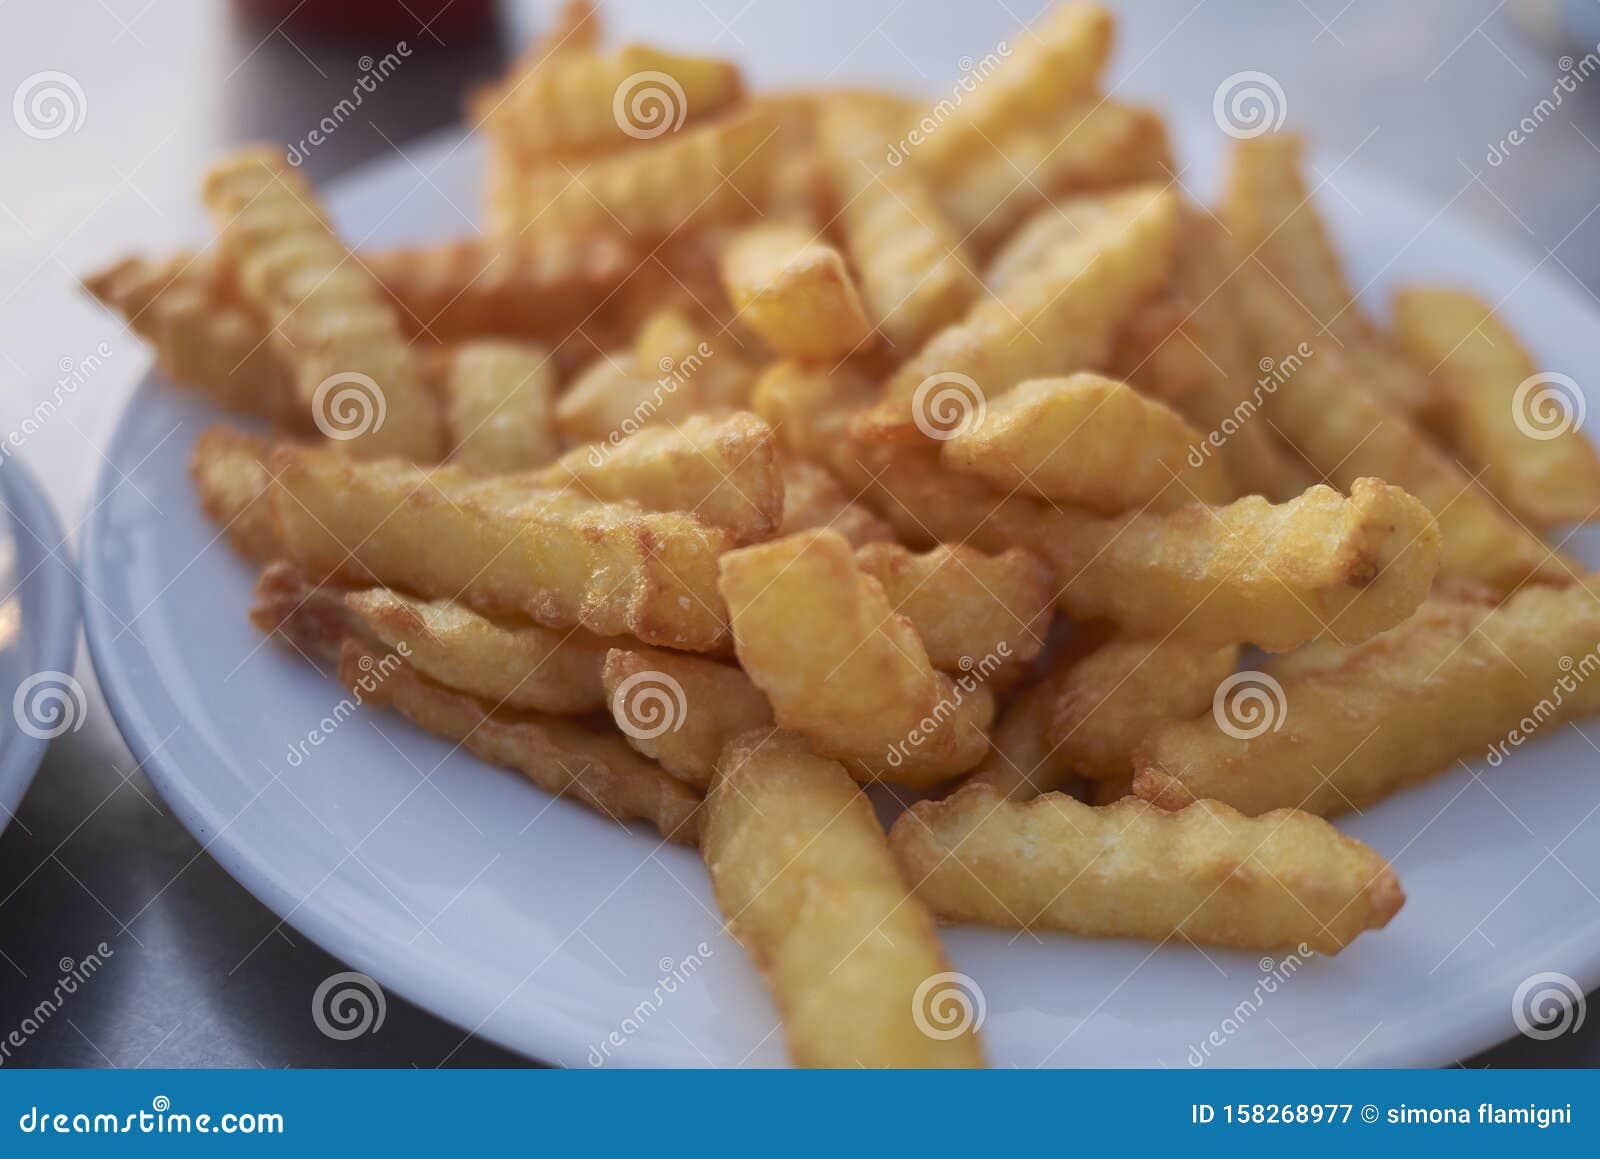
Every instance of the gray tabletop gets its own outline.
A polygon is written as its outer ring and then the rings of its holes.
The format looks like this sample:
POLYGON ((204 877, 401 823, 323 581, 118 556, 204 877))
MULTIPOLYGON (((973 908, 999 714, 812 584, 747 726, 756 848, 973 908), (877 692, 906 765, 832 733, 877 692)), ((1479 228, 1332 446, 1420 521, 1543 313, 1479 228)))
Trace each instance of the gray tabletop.
MULTIPOLYGON (((397 27, 356 40, 332 40, 249 19, 216 2, 13 0, 0 9, 0 96, 41 71, 65 72, 81 85, 85 115, 80 130, 43 142, 0 129, 0 431, 16 430, 54 383, 58 362, 106 340, 114 352, 101 372, 33 434, 19 454, 44 482, 75 542, 115 416, 148 362, 138 343, 73 291, 73 277, 131 248, 157 252, 203 236, 193 193, 198 172, 226 144, 253 139, 297 140, 349 91, 362 55, 381 55, 405 38, 413 55, 306 163, 313 180, 325 180, 457 119, 461 93, 494 73, 538 24, 544 6, 515 6, 484 36, 420 18, 438 6, 395 2, 397 27)), ((0 1036, 27 1020, 69 959, 106 944, 99 971, 1 1063, 28 1066, 501 1066, 527 1062, 391 997, 382 1031, 343 1042, 321 1034, 311 1016, 312 993, 343 965, 278 921, 202 852, 127 754, 81 654, 77 675, 91 695, 87 725, 58 739, 0 842, 0 1036)), ((1324 143, 1509 237, 1593 295, 1600 286, 1600 80, 1577 86, 1502 165, 1488 162, 1489 150, 1551 93, 1566 56, 1587 52, 1539 37, 1503 3, 1474 0, 1399 5, 1385 0, 1143 2, 1124 11, 1116 80, 1120 92, 1207 117, 1220 78, 1257 69, 1284 79, 1290 120, 1324 143)), ((930 90, 948 82, 971 47, 992 45, 1041 6, 1036 0, 832 0, 800 6, 765 0, 624 0, 607 6, 625 35, 736 55, 770 83, 881 77, 930 90)), ((1475 1067, 1600 1065, 1600 1019, 1551 1040, 1517 1039, 1461 1064, 1475 1067)))

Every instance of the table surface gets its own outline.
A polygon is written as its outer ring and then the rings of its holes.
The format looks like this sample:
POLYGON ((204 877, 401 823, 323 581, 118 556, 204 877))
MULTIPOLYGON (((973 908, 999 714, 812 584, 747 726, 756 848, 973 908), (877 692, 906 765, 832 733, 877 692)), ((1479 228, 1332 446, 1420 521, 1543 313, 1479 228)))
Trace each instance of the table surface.
MULTIPOLYGON (((0 431, 14 431, 52 387, 62 358, 78 359, 105 340, 114 354, 18 452, 44 483, 75 543, 115 417, 149 362, 139 342, 74 290, 74 277, 132 248, 155 253, 204 237, 194 186, 209 158, 236 141, 302 139, 363 73, 358 59, 409 44, 405 63, 306 160, 309 175, 320 182, 457 120, 461 94, 494 74, 548 13, 548 5, 509 5, 492 31, 470 38, 412 15, 438 6, 396 3, 398 25, 363 39, 333 40, 245 18, 231 6, 199 0, 102 0, 97 5, 15 0, 0 9, 0 96, 42 70, 66 72, 82 87, 83 126, 54 140, 34 140, 0 124, 0 431)), ((313 991, 344 966, 277 919, 222 871, 178 823, 120 740, 81 650, 76 674, 91 694, 87 725, 57 741, 0 842, 0 1034, 19 1024, 55 983, 58 962, 108 945, 104 968, 4 1064, 58 1066, 504 1066, 528 1062, 391 997, 381 1032, 342 1042, 323 1036, 310 1016, 313 991)), ((1600 226, 1593 194, 1600 174, 1600 86, 1575 88, 1496 166, 1487 153, 1550 95, 1572 49, 1494 0, 1394 4, 1386 0, 1144 2, 1126 5, 1114 80, 1118 93, 1207 118, 1218 82, 1239 71, 1266 71, 1283 82, 1290 121, 1340 156, 1350 155, 1520 243, 1593 297, 1600 284, 1600 226)), ((793 6, 770 0, 623 0, 606 5, 621 35, 737 56, 763 84, 883 79, 935 92, 1042 6, 1035 0, 826 0, 793 6)), ((1600 1018, 1548 1042, 1519 1038, 1460 1064, 1470 1066, 1600 1066, 1600 1018)))

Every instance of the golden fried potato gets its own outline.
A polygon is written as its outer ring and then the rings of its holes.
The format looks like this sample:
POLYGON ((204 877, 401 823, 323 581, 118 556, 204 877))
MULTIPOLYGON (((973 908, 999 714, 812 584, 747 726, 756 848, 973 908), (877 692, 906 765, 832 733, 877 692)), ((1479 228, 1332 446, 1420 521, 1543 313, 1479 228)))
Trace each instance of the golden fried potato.
POLYGON ((1093 780, 1113 779, 1131 774, 1134 750, 1154 726, 1168 719, 1187 720, 1209 709, 1221 683, 1234 672, 1238 659, 1238 646, 1194 646, 1181 636, 1158 640, 1117 637, 1083 659, 1063 673, 1049 728, 1050 742, 1080 775, 1093 780))
POLYGON ((770 698, 778 725, 803 732, 820 753, 848 762, 856 776, 924 787, 974 767, 989 746, 984 732, 994 715, 993 695, 984 682, 993 670, 966 674, 957 681, 935 669, 910 622, 894 613, 881 585, 858 567, 849 544, 836 532, 817 530, 730 552, 719 560, 721 592, 729 607, 737 654, 750 679, 770 698))
POLYGON ((1023 546, 1050 564, 1059 583, 1057 607, 1077 619, 1112 619, 1134 635, 1161 635, 1176 630, 1197 646, 1247 642, 1281 652, 1324 634, 1349 643, 1394 626, 1421 603, 1438 565, 1439 536, 1427 511, 1402 491, 1373 480, 1357 480, 1349 500, 1322 486, 1279 506, 1251 496, 1221 508, 1191 507, 1168 513, 1144 512, 1106 520, 1023 496, 1000 494, 976 478, 944 469, 930 448, 855 442, 840 431, 853 425, 863 389, 861 381, 849 373, 807 372, 782 364, 763 378, 755 403, 794 452, 821 457, 845 486, 888 520, 909 546, 963 541, 990 553, 1023 546))
POLYGON ((274 637, 292 647, 308 660, 337 663, 344 640, 363 637, 365 629, 345 604, 348 589, 335 583, 318 584, 296 565, 284 559, 267 564, 258 578, 248 615, 252 624, 265 635, 274 637))
POLYGON ((746 227, 723 248, 720 267, 723 284, 740 320, 778 354, 805 360, 830 361, 870 343, 874 335, 859 293, 840 253, 808 225, 771 220, 746 227))
POLYGON ((191 453, 189 469, 203 511, 236 550, 246 558, 262 564, 284 557, 284 550, 272 518, 268 494, 272 477, 265 463, 271 447, 265 438, 232 428, 217 426, 202 431, 191 453))
POLYGON ((856 549, 855 560, 861 571, 879 581, 894 612, 907 618, 920 637, 934 666, 950 672, 966 672, 993 662, 1013 663, 1029 660, 1041 650, 1049 629, 1056 586, 1050 570, 1041 559, 1017 547, 992 556, 963 545, 942 545, 926 553, 916 553, 894 543, 875 543, 856 549))
POLYGON ((687 123, 707 118, 735 104, 745 91, 739 68, 728 61, 670 53, 634 43, 609 56, 582 51, 558 53, 507 90, 496 103, 481 106, 482 126, 522 163, 608 151, 677 134, 687 123))
POLYGON ((1413 494, 1436 515, 1445 545, 1440 571, 1446 577, 1487 584, 1506 592, 1531 578, 1552 583, 1571 582, 1581 571, 1513 521, 1457 466, 1435 448, 1405 416, 1378 401, 1365 388, 1336 345, 1325 337, 1308 337, 1291 300, 1258 268, 1246 265, 1227 283, 1234 307, 1249 330, 1254 348, 1263 357, 1281 357, 1284 351, 1309 350, 1274 392, 1264 397, 1262 413, 1318 469, 1343 488, 1362 476, 1381 477, 1413 494))
POLYGON ((1179 807, 1192 797, 1215 797, 1251 814, 1290 805, 1327 816, 1368 806, 1409 784, 1436 774, 1460 760, 1485 756, 1496 766, 1537 729, 1555 730, 1565 722, 1600 709, 1600 682, 1584 682, 1600 662, 1593 651, 1600 636, 1600 604, 1585 587, 1533 587, 1518 592, 1498 608, 1489 600, 1438 595, 1401 626, 1350 649, 1325 649, 1311 661, 1289 657, 1262 665, 1263 678, 1241 686, 1211 715, 1157 727, 1137 751, 1136 792, 1166 807, 1179 807))
POLYGON ((606 699, 615 722, 633 748, 656 761, 671 774, 700 789, 708 787, 722 749, 737 736, 756 728, 773 725, 773 712, 766 697, 739 668, 707 659, 642 646, 614 647, 606 656, 602 673, 606 699))
POLYGON ((766 201, 775 154, 776 123, 769 110, 755 108, 703 125, 685 128, 644 146, 601 155, 575 167, 560 163, 517 173, 501 191, 500 224, 534 239, 550 236, 624 239, 639 252, 669 238, 750 219, 766 201))
POLYGON ((393 653, 382 654, 354 639, 344 643, 340 661, 340 680, 361 695, 364 706, 393 708, 421 729, 453 740, 486 762, 515 770, 552 795, 570 797, 617 822, 641 820, 652 823, 667 841, 693 845, 698 842, 700 795, 630 749, 618 736, 594 732, 561 717, 495 711, 475 697, 434 684, 412 670, 393 653))
POLYGON ((1190 458, 1202 436, 1165 404, 1144 397, 1125 384, 1087 372, 1064 377, 1025 380, 988 406, 979 420, 959 430, 942 445, 941 456, 947 466, 981 476, 1003 490, 1017 489, 1113 516, 1132 509, 1166 511, 1192 503, 1226 503, 1235 492, 1220 461, 1203 457, 1196 468, 1190 458))
POLYGON ((931 129, 916 147, 918 161, 931 171, 959 175, 964 159, 1017 124, 1038 123, 1063 106, 1091 93, 1112 49, 1115 21, 1110 12, 1095 3, 1058 3, 1017 36, 995 68, 964 91, 958 101, 944 100, 930 114, 931 129))
POLYGON ((353 591, 346 598, 346 605, 369 634, 388 648, 398 650, 420 674, 445 686, 481 697, 493 706, 559 713, 578 713, 600 708, 606 701, 600 673, 610 642, 580 629, 553 629, 535 623, 487 618, 452 600, 424 600, 382 587, 353 591))
POLYGON ((995 401, 1024 380, 1067 368, 1103 366, 1109 359, 1116 328, 1133 306, 1168 279, 1177 240, 1177 200, 1169 191, 1146 187, 1114 196, 1099 228, 1052 249, 1047 262, 1011 283, 1000 297, 981 299, 964 318, 940 331, 888 381, 882 402, 857 425, 862 435, 886 439, 946 438, 980 416, 985 403, 995 401))
MULTIPOLYGON (((1018 123, 970 150, 959 167, 937 175, 938 202, 957 233, 976 254, 987 255, 1045 202, 1062 196, 1147 182, 1169 183, 1176 171, 1164 122, 1158 111, 1099 97, 1088 97, 1062 107, 1040 123, 1018 123)), ((911 168, 919 167, 920 151, 910 150, 911 168)))
POLYGON ((1358 382, 1389 407, 1414 415, 1426 409, 1430 394, 1425 376, 1406 363, 1367 319, 1345 277, 1325 224, 1318 214, 1302 172, 1302 141, 1296 134, 1272 133, 1234 141, 1226 191, 1219 210, 1236 245, 1262 263, 1290 296, 1315 335, 1330 337, 1358 382))
POLYGON ((1290 499, 1318 480, 1307 463, 1279 439, 1268 421, 1253 421, 1264 397, 1276 390, 1283 375, 1292 373, 1303 356, 1298 349, 1281 351, 1276 359, 1259 363, 1250 356, 1248 341, 1223 289, 1242 260, 1217 222, 1206 212, 1186 208, 1172 285, 1164 292, 1135 310, 1120 330, 1112 363, 1116 375, 1170 406, 1204 434, 1201 442, 1186 458, 1191 466, 1219 460, 1239 492, 1261 494, 1277 503, 1290 499))
POLYGON ((1017 692, 1002 710, 992 732, 990 752, 971 774, 963 780, 962 785, 985 784, 1004 797, 1021 800, 1064 787, 1074 779, 1074 766, 1060 748, 1052 744, 1048 734, 1058 695, 1059 673, 1052 673, 1017 692))
POLYGON ((1416 364, 1441 385, 1434 394, 1441 427, 1487 488, 1521 518, 1540 526, 1593 520, 1600 511, 1600 457, 1581 428, 1581 389, 1566 376, 1539 372, 1528 352, 1483 299, 1462 290, 1416 287, 1395 295, 1394 324, 1399 342, 1416 364))
POLYGON ((389 583, 431 598, 457 599, 485 615, 524 615, 553 628, 583 627, 599 635, 634 635, 647 642, 690 650, 713 650, 725 644, 726 612, 716 590, 716 557, 733 546, 733 536, 685 514, 648 513, 631 504, 600 503, 574 494, 536 489, 513 479, 477 479, 449 466, 430 470, 394 461, 354 462, 332 451, 280 447, 271 460, 273 513, 288 553, 315 575, 336 575, 358 583, 389 583))
POLYGON ((394 307, 372 277, 363 270, 333 232, 304 177, 289 167, 278 151, 258 148, 239 151, 210 169, 202 195, 221 233, 222 251, 234 269, 242 296, 266 318, 280 353, 293 367, 298 399, 321 431, 365 456, 403 455, 420 461, 436 461, 442 454, 441 426, 416 357, 400 327, 394 307))
POLYGON ((293 371, 269 339, 268 326, 259 315, 233 299, 219 261, 201 254, 183 253, 160 263, 134 255, 82 279, 83 287, 101 303, 120 314, 138 335, 151 343, 162 371, 176 383, 198 389, 227 409, 255 414, 299 433, 315 431, 308 413, 295 396, 293 371))
POLYGON ((869 509, 853 501, 828 471, 807 461, 790 456, 783 459, 780 467, 783 485, 782 519, 776 535, 786 536, 812 528, 828 528, 839 533, 854 547, 881 541, 894 541, 893 528, 869 509))
POLYGON ((947 222, 930 185, 918 173, 888 160, 884 146, 905 114, 891 102, 840 95, 824 103, 819 130, 824 160, 838 203, 838 225, 855 268, 860 272, 863 292, 877 326, 893 346, 909 352, 939 328, 959 318, 981 288, 958 235, 947 222))
POLYGON ((941 802, 919 802, 897 821, 890 834, 891 848, 914 892, 942 919, 976 921, 1011 929, 1057 929, 1091 936, 1168 938, 1262 950, 1307 944, 1319 953, 1336 954, 1365 930, 1384 927, 1405 902, 1399 883, 1383 858, 1311 814, 1285 809, 1255 819, 1221 803, 1202 800, 1179 812, 1167 813, 1134 799, 1098 808, 1052 792, 1025 802, 1009 801, 991 787, 976 784, 941 802))
POLYGON ((775 441, 769 425, 749 412, 736 412, 723 418, 699 413, 671 426, 649 426, 612 443, 598 443, 572 450, 551 466, 532 475, 530 481, 542 487, 570 489, 599 500, 631 500, 650 510, 687 512, 710 524, 732 531, 740 543, 768 538, 778 527, 784 506, 783 480, 775 455, 775 441))
POLYGON ((983 1064, 973 1016, 948 1025, 938 1004, 952 997, 943 990, 951 976, 928 911, 905 888, 869 802, 838 763, 813 755, 799 735, 762 728, 729 744, 706 802, 701 848, 722 913, 763 973, 781 1013, 791 1056, 800 1067, 963 1067, 983 1064))
POLYGON ((476 474, 515 472, 547 463, 559 453, 553 422, 554 370, 549 352, 537 346, 503 341, 480 340, 463 343, 448 353, 441 388, 451 462, 476 474))

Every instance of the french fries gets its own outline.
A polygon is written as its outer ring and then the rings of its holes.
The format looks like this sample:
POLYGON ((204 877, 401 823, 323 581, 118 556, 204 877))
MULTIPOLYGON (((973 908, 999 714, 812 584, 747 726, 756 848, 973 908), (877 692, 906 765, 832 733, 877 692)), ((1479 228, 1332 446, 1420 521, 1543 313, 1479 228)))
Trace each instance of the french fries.
POLYGON ((829 361, 869 344, 874 332, 858 291, 841 254, 806 225, 780 221, 747 226, 722 251, 721 278, 740 319, 777 353, 804 360, 829 361))
POLYGON ((448 356, 442 384, 444 416, 453 463, 480 475, 519 471, 549 462, 558 452, 552 414, 554 386, 549 353, 539 347, 503 341, 472 341, 456 347, 448 356))
POLYGON ((1114 638, 1063 673, 1048 730, 1051 745, 1079 775, 1095 781, 1129 776, 1136 747, 1155 727, 1167 720, 1183 720, 1197 716, 1211 705, 1219 687, 1236 669, 1239 650, 1236 646, 1194 647, 1181 637, 1161 640, 1114 638))
POLYGON ((602 672, 606 701, 615 722, 633 748, 660 763, 666 771, 701 790, 709 786, 719 755, 730 741, 750 730, 772 725, 773 713, 765 696, 739 668, 708 659, 634 645, 611 649, 606 655, 602 672))
POLYGON ((984 682, 999 664, 985 665, 957 681, 933 668, 926 649, 909 622, 894 613, 882 586, 858 567, 849 544, 836 532, 817 530, 724 554, 719 562, 721 592, 729 607, 737 655, 750 678, 770 699, 778 726, 803 733, 820 754, 845 761, 857 777, 925 787, 975 766, 989 746, 985 733, 994 713, 993 695, 984 682))
POLYGON ((775 458, 775 442, 768 424, 749 412, 736 412, 722 419, 697 413, 672 426, 649 426, 614 442, 577 448, 529 478, 536 486, 572 490, 598 500, 631 500, 648 509, 664 512, 687 512, 712 525, 729 530, 743 543, 768 538, 781 521, 784 505, 784 482, 775 458))
POLYGON ((321 430, 366 456, 402 455, 422 461, 438 460, 442 451, 439 421, 416 359, 403 334, 391 303, 335 236, 302 175, 288 167, 278 151, 246 149, 213 167, 204 181, 203 196, 221 232, 223 251, 235 268, 241 295, 267 318, 281 354, 293 366, 297 398, 321 430))
POLYGON ((787 457, 782 460, 783 503, 781 522, 777 534, 781 537, 812 528, 827 528, 838 532, 853 546, 859 547, 869 543, 894 540, 894 531, 890 525, 863 505, 855 503, 827 470, 805 460, 787 457))
POLYGON ((551 795, 571 797, 618 823, 640 820, 653 824, 665 840, 694 846, 699 838, 700 795, 636 753, 617 736, 593 732, 558 716, 497 712, 471 696, 434 684, 411 670, 393 654, 381 654, 353 639, 343 644, 339 667, 341 682, 362 695, 364 705, 392 708, 423 730, 452 739, 488 763, 515 770, 551 795))
POLYGON ((1582 390, 1565 375, 1539 373, 1532 358, 1485 301, 1463 290, 1417 287, 1394 296, 1394 324, 1398 340, 1417 366, 1439 383, 1434 405, 1451 443, 1479 473, 1483 484, 1520 517, 1538 526, 1591 521, 1600 511, 1600 457, 1580 428, 1582 390))
POLYGON ((260 437, 225 426, 207 428, 197 439, 190 458, 190 472, 202 510, 241 555, 260 564, 281 558, 284 552, 270 509, 269 493, 272 478, 265 461, 271 450, 268 441, 260 437))
POLYGON ((894 612, 907 618, 923 643, 934 666, 949 672, 969 671, 989 657, 1014 663, 1029 660, 1041 650, 1050 624, 1054 585, 1049 568, 1037 557, 1017 547, 993 556, 968 547, 943 545, 920 555, 894 543, 878 542, 856 549, 856 566, 879 582, 894 612))
POLYGON ((1022 800, 1065 787, 1074 779, 1075 770, 1069 758, 1049 739, 1049 728, 1058 693, 1058 677, 1052 674, 1022 689, 1002 710, 992 732, 990 752, 961 785, 985 784, 1004 797, 1022 800))
POLYGON ((432 598, 456 599, 487 615, 525 615, 552 628, 586 628, 598 635, 634 635, 647 642, 690 650, 715 650, 725 642, 728 621, 716 588, 717 556, 733 547, 733 536, 685 514, 650 513, 632 505, 597 502, 574 494, 539 490, 512 479, 477 480, 450 467, 427 469, 392 461, 355 462, 330 451, 280 447, 271 460, 273 514, 289 556, 317 575, 339 576, 354 583, 390 583, 432 598))
POLYGON ((1367 929, 1382 928, 1402 906, 1405 897, 1389 865, 1370 849, 1309 814, 1285 810, 1252 819, 1216 801, 1201 801, 1171 814, 1134 799, 1098 808, 1052 792, 1025 802, 1007 800, 988 785, 974 785, 941 802, 918 802, 896 822, 889 837, 892 850, 915 893, 943 920, 977 921, 1010 929, 1056 929, 1095 936, 1134 936, 1271 950, 1307 944, 1318 953, 1336 954, 1367 929))
MULTIPOLYGON (((1194 797, 1212 797, 1252 814, 1286 806, 1330 816, 1349 809, 1363 809, 1411 783, 1439 773, 1459 760, 1485 757, 1496 765, 1538 728, 1550 728, 1600 708, 1600 683, 1584 682, 1599 663, 1600 605, 1585 587, 1528 587, 1497 607, 1487 599, 1437 596, 1398 628, 1351 648, 1315 654, 1313 663, 1287 657, 1282 667, 1270 661, 1262 667, 1265 680, 1254 682, 1253 705, 1248 698, 1219 704, 1215 714, 1156 727, 1137 751, 1136 793, 1167 808, 1178 808, 1194 797)), ((1241 685, 1235 697, 1252 698, 1251 685, 1241 685)))
POLYGON ((946 437, 971 420, 986 400, 995 400, 1023 381, 1063 367, 1099 367, 1109 359, 1116 327, 1131 308, 1168 278, 1177 235, 1177 201, 1171 193, 1152 187, 1116 195, 1098 228, 1053 249, 1039 267, 1015 279, 999 297, 980 300, 963 319, 943 329, 895 373, 886 386, 884 400, 857 425, 867 437, 897 440, 946 437))
POLYGON ((1063 378, 1032 379, 1016 386, 987 407, 984 416, 944 441, 940 455, 947 466, 981 476, 1003 490, 1017 489, 1112 516, 1133 509, 1168 511, 1190 503, 1225 504, 1234 490, 1219 460, 1202 458, 1196 468, 1189 459, 1202 437, 1169 407, 1140 395, 1126 384, 1086 372, 1063 378))
POLYGON ((448 687, 480 697, 494 706, 559 713, 578 713, 597 709, 606 702, 601 673, 609 642, 578 629, 555 629, 532 623, 489 619, 452 600, 423 600, 384 587, 351 591, 344 601, 357 622, 384 647, 399 650, 419 674, 448 687))
POLYGON ((720 908, 734 933, 755 958, 780 1009, 791 1056, 801 1066, 965 1067, 983 1065, 972 1018, 953 1026, 931 1021, 929 990, 951 974, 926 908, 906 890, 868 801, 838 763, 813 755, 802 736, 763 728, 738 738, 724 751, 706 806, 701 849, 720 908))
POLYGON ((957 232, 949 225, 930 185, 916 173, 888 162, 884 146, 905 112, 890 102, 852 97, 832 99, 823 105, 819 130, 822 151, 838 204, 838 224, 849 254, 860 275, 864 295, 877 326, 895 348, 912 350, 939 328, 955 320, 977 296, 980 284, 957 232))
POLYGON ((1270 133, 1235 141, 1221 213, 1241 250, 1254 255, 1289 293, 1317 334, 1327 333, 1354 374, 1378 398, 1396 410, 1415 415, 1427 409, 1429 396, 1427 378, 1408 365, 1368 321, 1348 284, 1326 228, 1317 211, 1301 170, 1302 142, 1294 134, 1270 133))

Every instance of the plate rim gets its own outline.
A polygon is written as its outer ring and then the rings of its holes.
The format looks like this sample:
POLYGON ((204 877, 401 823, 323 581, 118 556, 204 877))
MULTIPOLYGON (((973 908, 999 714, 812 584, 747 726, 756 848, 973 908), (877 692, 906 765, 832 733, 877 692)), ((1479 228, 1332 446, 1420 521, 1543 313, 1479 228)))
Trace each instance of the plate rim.
MULTIPOLYGON (((351 937, 336 913, 310 899, 295 899, 266 859, 252 856, 207 814, 196 788, 164 751, 156 728, 144 717, 136 682, 112 659, 117 630, 106 622, 99 599, 83 601, 82 622, 91 660, 114 722, 133 755, 200 848, 271 912, 337 959, 370 975, 386 989, 457 1027, 533 1062, 580 1057, 588 1043, 579 1024, 551 1002, 534 1002, 535 1011, 520 1021, 542 1041, 511 1033, 511 1024, 486 1019, 478 1026, 465 1011, 465 994, 434 970, 418 968, 405 953, 385 953, 384 944, 351 937)), ((1514 1038, 1507 1030, 1509 1005, 1496 1009, 1505 987, 1486 971, 1471 992, 1473 1014, 1440 1026, 1432 1021, 1430 1035, 1407 1036, 1405 1045, 1357 1048, 1341 1067, 1432 1067, 1446 1065, 1514 1038)), ((106 580, 95 544, 103 541, 109 516, 106 500, 117 483, 113 449, 124 441, 146 393, 168 389, 154 364, 143 375, 118 414, 94 488, 93 506, 84 525, 79 569, 85 593, 98 596, 106 580)), ((340 201, 366 198, 418 164, 438 166, 442 155, 472 141, 462 126, 456 124, 426 135, 409 145, 406 157, 383 156, 356 166, 325 183, 322 191, 337 221, 340 201)), ((1587 993, 1600 987, 1600 941, 1579 928, 1560 941, 1562 952, 1583 950, 1576 979, 1587 993)), ((1448 215, 1449 224, 1492 249, 1529 259, 1531 252, 1518 238, 1496 235, 1465 214, 1448 215)), ((1371 167, 1350 165, 1363 184, 1401 202, 1416 202, 1412 188, 1371 167)), ((608 1060, 607 1066, 689 1065, 679 1058, 643 1054, 608 1060)), ((523 984, 537 994, 538 982, 530 978, 523 984)), ((1410 1023, 1423 1015, 1409 1014, 1397 1022, 1410 1023)), ((1089 1067, 1127 1064, 1086 1063, 1089 1067)))
MULTIPOLYGON (((25 611, 33 601, 41 605, 37 671, 60 671, 73 678, 82 606, 79 590, 82 581, 58 516, 41 484, 13 452, 0 467, 0 488, 15 519, 37 539, 56 544, 52 551, 18 540, 18 554, 38 553, 43 556, 35 568, 17 584, 16 594, 22 599, 25 611)), ((0 745, 0 836, 5 832, 13 814, 29 791, 54 737, 34 737, 18 729, 7 733, 0 745)))

